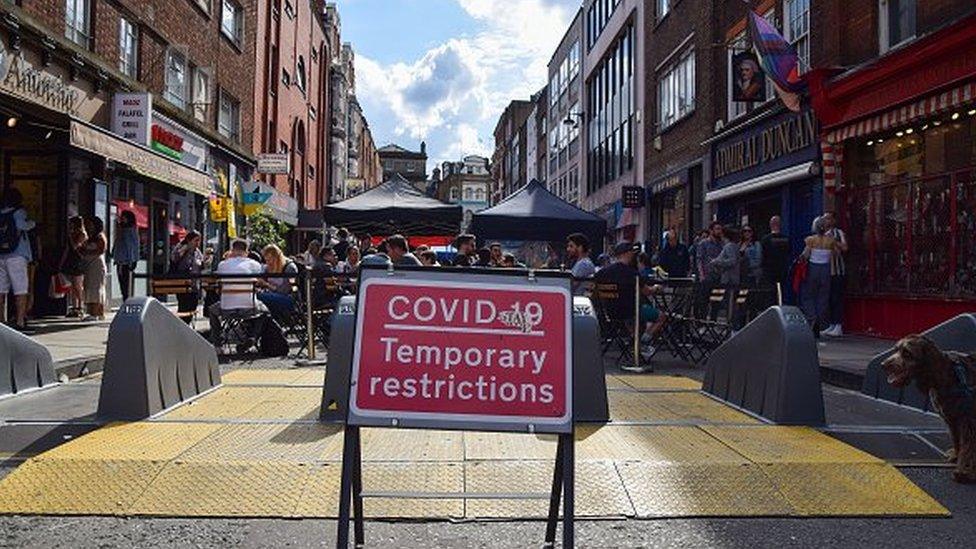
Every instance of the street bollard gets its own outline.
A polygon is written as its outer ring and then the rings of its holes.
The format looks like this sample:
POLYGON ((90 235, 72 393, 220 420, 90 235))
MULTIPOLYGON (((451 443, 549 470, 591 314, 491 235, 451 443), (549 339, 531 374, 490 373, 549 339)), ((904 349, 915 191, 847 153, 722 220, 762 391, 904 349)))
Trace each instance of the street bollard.
POLYGON ((782 288, 782 284, 778 281, 775 286, 776 287, 777 297, 777 305, 782 306, 783 304, 782 288))
POLYGON ((641 366, 640 343, 641 324, 640 313, 640 289, 641 280, 639 272, 635 279, 635 298, 634 341, 633 347, 634 355, 634 365, 637 367, 641 366))
POLYGON ((313 323, 312 292, 312 274, 306 271, 305 282, 306 314, 308 346, 308 352, 309 360, 315 360, 315 345, 313 323))

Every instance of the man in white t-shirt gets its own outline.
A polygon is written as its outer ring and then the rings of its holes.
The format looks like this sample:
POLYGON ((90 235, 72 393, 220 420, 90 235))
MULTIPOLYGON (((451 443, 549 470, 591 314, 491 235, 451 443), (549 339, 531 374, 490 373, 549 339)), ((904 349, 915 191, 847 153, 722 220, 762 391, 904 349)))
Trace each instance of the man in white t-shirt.
POLYGON ((573 291, 574 296, 585 295, 591 283, 588 279, 592 279, 596 272, 596 268, 589 256, 590 252, 590 243, 588 237, 581 233, 575 233, 568 236, 566 246, 567 258, 573 262, 571 270, 574 279, 572 283, 573 291))
MULTIPOLYGON (((221 335, 221 318, 231 316, 252 316, 265 311, 263 306, 255 297, 255 286, 256 278, 230 278, 220 280, 221 295, 219 302, 211 306, 208 311, 211 330, 211 339, 215 344, 219 344, 221 335)), ((217 275, 241 275, 250 274, 259 275, 264 271, 264 267, 256 261, 248 257, 248 243, 240 238, 231 242, 230 254, 227 258, 220 262, 216 270, 217 275)), ((259 334, 261 326, 256 326, 253 331, 259 334)))

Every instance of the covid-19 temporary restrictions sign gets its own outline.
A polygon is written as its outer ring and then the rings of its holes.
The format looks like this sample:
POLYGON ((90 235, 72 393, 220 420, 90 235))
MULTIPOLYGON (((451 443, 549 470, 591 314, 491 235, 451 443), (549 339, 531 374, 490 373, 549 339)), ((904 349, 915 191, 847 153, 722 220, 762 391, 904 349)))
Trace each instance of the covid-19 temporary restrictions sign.
POLYGON ((349 424, 567 433, 572 431, 572 336, 570 279, 495 274, 437 270, 405 270, 394 273, 365 269, 360 280, 349 404, 349 424))

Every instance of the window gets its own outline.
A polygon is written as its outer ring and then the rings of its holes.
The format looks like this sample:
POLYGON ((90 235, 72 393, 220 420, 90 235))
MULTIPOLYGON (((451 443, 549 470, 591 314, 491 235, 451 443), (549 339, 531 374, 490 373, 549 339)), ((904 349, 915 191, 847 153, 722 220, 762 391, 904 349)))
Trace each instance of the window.
POLYGON ((662 131, 694 111, 696 91, 695 86, 695 52, 692 48, 685 53, 658 78, 658 130, 662 131))
POLYGON ((211 0, 194 0, 197 6, 209 15, 211 12, 211 0))
POLYGON ((289 0, 284 0, 284 11, 286 15, 289 19, 295 19, 296 13, 291 1, 289 0))
POLYGON ((784 6, 784 38, 793 45, 798 55, 799 61, 798 69, 801 73, 809 70, 810 64, 810 0, 786 0, 784 6))
POLYGON ((880 51, 883 53, 915 37, 916 31, 916 10, 917 0, 879 0, 879 27, 880 51))
POLYGON ((240 121, 240 105, 238 101, 222 90, 220 94, 220 100, 218 122, 218 129, 219 133, 235 141, 240 141, 239 129, 240 121))
POLYGON ((241 44, 243 36, 243 11, 240 6, 229 0, 222 0, 221 29, 222 34, 238 46, 241 44))
POLYGON ((196 67, 193 71, 192 94, 192 113, 194 118, 202 122, 208 122, 209 107, 212 101, 211 96, 211 84, 212 80, 210 70, 202 67, 196 67))
POLYGON ((286 87, 290 86, 291 82, 291 80, 290 75, 286 69, 282 69, 282 82, 286 87))
POLYGON ((90 47, 91 33, 91 9, 90 0, 66 0, 65 31, 65 37, 86 49, 90 47))
POLYGON ((549 102, 550 106, 555 106, 558 102, 559 97, 560 77, 560 72, 556 71, 551 75, 549 83, 549 102))
POLYGON ((455 202, 459 200, 459 195, 458 188, 456 187, 451 187, 450 190, 450 200, 451 202, 455 202))
POLYGON ((132 78, 137 78, 137 33, 136 28, 131 22, 121 17, 119 29, 119 70, 126 75, 132 78))
POLYGON ((657 20, 661 20, 669 13, 671 8, 672 0, 656 0, 656 12, 657 20))
POLYGON ((470 187, 466 187, 463 192, 465 201, 469 201, 473 200, 473 197, 474 193, 472 188, 470 187))
POLYGON ((569 79, 572 80, 578 75, 580 68, 580 45, 578 40, 571 45, 568 55, 569 63, 569 79))
POLYGON ((299 56, 296 66, 296 76, 295 80, 298 87, 302 92, 304 94, 306 90, 306 70, 304 58, 301 56, 299 56))
POLYGON ((602 31, 606 26, 613 14, 615 9, 622 0, 595 0, 588 10, 587 17, 587 46, 588 50, 592 48, 602 31))
POLYGON ((187 59, 185 54, 177 49, 170 46, 166 54, 165 79, 165 85, 163 95, 165 99, 181 109, 186 109, 187 73, 187 59))
POLYGON ((587 82, 586 106, 573 106, 575 112, 583 111, 587 119, 587 178, 587 194, 591 194, 633 168, 634 153, 631 145, 635 121, 634 88, 635 84, 634 58, 631 54, 635 44, 635 30, 631 23, 622 32, 617 41, 608 48, 608 56, 596 66, 587 82))

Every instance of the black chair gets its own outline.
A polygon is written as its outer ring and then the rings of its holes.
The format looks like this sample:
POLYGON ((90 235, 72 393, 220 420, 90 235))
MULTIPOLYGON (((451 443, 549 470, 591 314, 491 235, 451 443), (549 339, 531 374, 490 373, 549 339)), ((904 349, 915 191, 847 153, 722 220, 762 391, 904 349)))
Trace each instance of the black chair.
POLYGON ((619 352, 615 364, 619 365, 623 360, 634 362, 633 346, 634 342, 632 328, 634 320, 633 306, 627 307, 622 303, 629 298, 621 289, 618 284, 612 283, 595 282, 593 286, 592 295, 595 312, 598 318, 601 332, 601 355, 605 356, 608 351, 613 350, 619 352))

